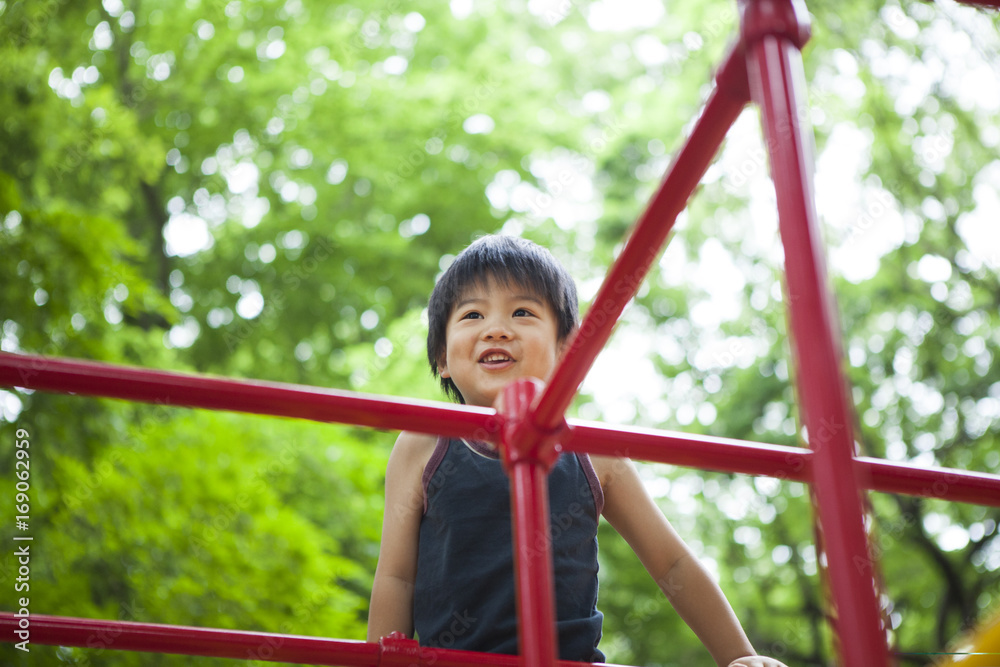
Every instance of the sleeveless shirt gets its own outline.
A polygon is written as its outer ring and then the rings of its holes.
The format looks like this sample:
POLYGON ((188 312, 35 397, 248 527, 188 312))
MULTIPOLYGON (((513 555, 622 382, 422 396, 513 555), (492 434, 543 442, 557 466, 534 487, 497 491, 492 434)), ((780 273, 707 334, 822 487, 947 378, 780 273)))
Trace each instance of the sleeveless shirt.
MULTIPOLYGON (((421 646, 437 647, 516 655, 518 648, 509 482, 497 453, 482 443, 440 438, 423 474, 424 512, 420 526, 413 615, 415 629, 421 646)), ((596 607, 598 590, 597 529, 604 496, 588 455, 563 453, 549 473, 550 511, 559 659, 603 663, 604 655, 597 649, 604 615, 596 607)))

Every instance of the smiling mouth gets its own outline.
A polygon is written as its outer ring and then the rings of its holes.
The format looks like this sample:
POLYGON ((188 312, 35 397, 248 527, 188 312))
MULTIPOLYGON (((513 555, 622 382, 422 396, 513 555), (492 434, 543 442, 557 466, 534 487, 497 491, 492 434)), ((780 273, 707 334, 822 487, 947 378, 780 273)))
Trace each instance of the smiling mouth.
POLYGON ((498 366, 515 361, 512 357, 504 353, 498 352, 491 352, 484 355, 480 358, 479 363, 488 366, 498 366))

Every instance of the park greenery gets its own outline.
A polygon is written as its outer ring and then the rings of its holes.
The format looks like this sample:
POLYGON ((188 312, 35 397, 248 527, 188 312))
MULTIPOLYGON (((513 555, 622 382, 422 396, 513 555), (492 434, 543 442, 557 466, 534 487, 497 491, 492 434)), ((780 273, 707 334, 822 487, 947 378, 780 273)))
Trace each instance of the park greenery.
MULTIPOLYGON (((483 232, 517 233, 546 245, 572 269, 587 302, 686 135, 740 23, 733 0, 686 2, 587 0, 373 0, 355 3, 312 0, 106 0, 102 2, 0 1, 0 316, 3 350, 445 401, 426 367, 422 311, 436 276, 455 253, 483 232)), ((817 193, 862 450, 870 457, 994 473, 1000 470, 1000 166, 1000 24, 996 13, 942 0, 809 0, 813 36, 803 53, 809 92, 800 114, 816 131, 817 193)), ((0 390, 0 450, 5 490, 12 489, 15 429, 31 433, 32 509, 31 613, 362 639, 379 541, 385 465, 395 434, 359 428, 10 389, 0 390)), ((782 283, 782 254, 756 110, 744 111, 572 409, 578 417, 795 446, 808 444, 799 426, 782 283)), ((718 578, 757 649, 794 665, 831 665, 836 655, 808 487, 797 483, 649 464, 640 469, 665 513, 718 578)), ((871 493, 872 545, 879 564, 889 637, 902 665, 920 665, 1000 606, 1000 510, 940 500, 871 493)), ((603 648, 610 662, 644 665, 709 665, 710 658, 613 530, 601 526, 601 608, 606 616, 603 648)), ((86 649, 32 645, 30 655, 0 644, 0 662, 12 665, 233 665, 239 661, 115 652, 113 637, 99 637, 86 649)), ((0 609, 14 610, 16 565, 8 552, 0 567, 0 609)), ((246 664, 269 656, 266 644, 246 664)))

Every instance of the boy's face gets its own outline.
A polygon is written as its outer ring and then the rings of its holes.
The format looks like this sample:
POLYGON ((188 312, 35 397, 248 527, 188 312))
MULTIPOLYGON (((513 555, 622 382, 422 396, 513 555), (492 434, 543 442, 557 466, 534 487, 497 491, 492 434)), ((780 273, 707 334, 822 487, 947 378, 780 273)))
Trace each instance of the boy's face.
POLYGON ((490 407, 506 383, 522 377, 534 377, 545 380, 554 368, 564 342, 558 339, 558 320, 553 308, 543 299, 515 285, 506 286, 490 279, 484 286, 472 286, 458 299, 446 324, 446 350, 439 364, 440 375, 453 381, 467 404, 490 407))

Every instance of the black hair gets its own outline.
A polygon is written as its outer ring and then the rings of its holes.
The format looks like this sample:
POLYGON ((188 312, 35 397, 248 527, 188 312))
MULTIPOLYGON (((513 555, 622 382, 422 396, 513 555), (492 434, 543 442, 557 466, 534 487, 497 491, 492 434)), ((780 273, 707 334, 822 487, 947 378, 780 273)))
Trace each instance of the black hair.
POLYGON ((451 378, 439 377, 439 362, 446 350, 446 326, 455 304, 470 287, 484 287, 492 280, 505 286, 514 285, 524 288, 546 301, 556 314, 558 340, 563 341, 579 324, 578 300, 575 282, 562 264, 545 248, 525 239, 503 235, 488 235, 475 241, 459 254, 441 276, 432 292, 428 307, 429 326, 427 344, 427 353, 433 374, 439 378, 445 392, 463 404, 464 400, 451 378))

